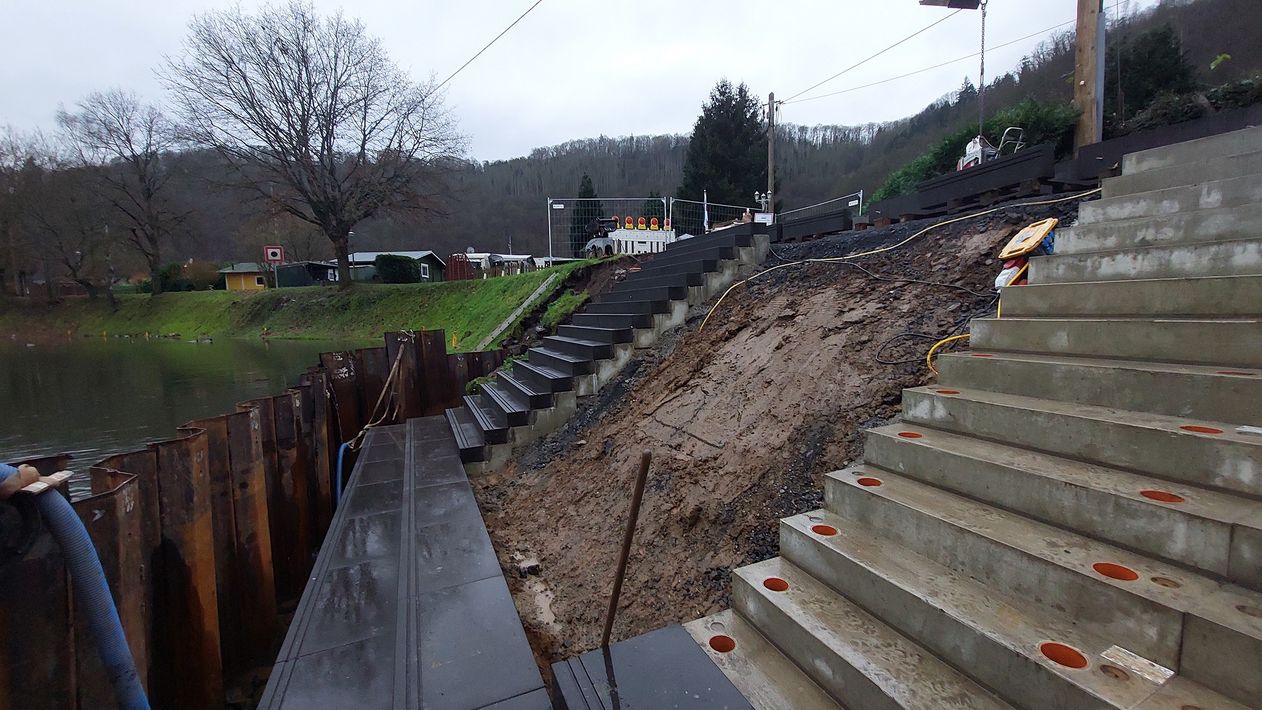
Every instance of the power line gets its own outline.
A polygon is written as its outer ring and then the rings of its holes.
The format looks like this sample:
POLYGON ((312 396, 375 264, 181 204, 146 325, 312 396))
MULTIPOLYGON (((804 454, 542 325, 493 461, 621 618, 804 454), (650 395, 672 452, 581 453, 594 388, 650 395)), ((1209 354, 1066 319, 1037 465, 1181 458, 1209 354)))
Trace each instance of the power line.
POLYGON ((832 80, 856 68, 917 36, 961 12, 963 10, 956 10, 893 44, 875 53, 806 89, 786 99, 783 103, 787 103, 792 101, 803 94, 807 93, 832 80))
POLYGON ((434 87, 433 91, 436 91, 449 82, 464 69, 502 37, 539 5, 544 0, 537 0, 532 5, 507 27, 497 35, 487 44, 441 83, 434 87))
MULTIPOLYGON (((900 75, 826 94, 789 101, 781 103, 800 103, 839 95, 875 86, 919 74, 946 66, 979 56, 981 52, 979 51, 947 61, 900 75)), ((987 51, 991 51, 1015 44, 1075 23, 1075 20, 1070 20, 1034 33, 988 48, 987 51)))

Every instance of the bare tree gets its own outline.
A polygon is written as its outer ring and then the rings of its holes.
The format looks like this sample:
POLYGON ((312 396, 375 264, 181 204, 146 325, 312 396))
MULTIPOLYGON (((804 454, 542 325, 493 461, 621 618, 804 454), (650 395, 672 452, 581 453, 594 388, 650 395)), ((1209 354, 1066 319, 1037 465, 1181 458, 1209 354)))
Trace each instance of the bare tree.
POLYGON ((77 112, 58 111, 57 120, 78 164, 90 170, 104 188, 103 194, 124 219, 128 245, 143 257, 149 269, 153 293, 160 293, 162 286, 160 276, 162 253, 174 230, 186 216, 176 212, 170 202, 167 187, 170 175, 165 163, 176 144, 173 127, 157 107, 140 102, 134 93, 115 89, 91 94, 77 105, 77 112))
POLYGON ((441 189, 440 167, 462 151, 462 141, 432 84, 419 85, 402 72, 360 22, 339 14, 321 18, 309 4, 295 3, 266 7, 254 15, 237 8, 198 16, 192 21, 182 56, 168 60, 162 77, 173 94, 192 141, 214 148, 232 164, 243 181, 274 206, 318 227, 332 243, 338 258, 341 286, 351 286, 347 236, 360 221, 390 209, 435 210, 441 189))
POLYGON ((119 230, 116 225, 112 230, 105 216, 112 214, 109 205, 94 188, 96 181, 86 169, 64 166, 50 156, 48 168, 40 170, 31 186, 30 197, 26 203, 25 216, 31 233, 37 236, 44 255, 55 261, 69 278, 82 286, 90 298, 95 299, 103 290, 112 308, 117 309, 117 302, 112 290, 111 261, 119 230))

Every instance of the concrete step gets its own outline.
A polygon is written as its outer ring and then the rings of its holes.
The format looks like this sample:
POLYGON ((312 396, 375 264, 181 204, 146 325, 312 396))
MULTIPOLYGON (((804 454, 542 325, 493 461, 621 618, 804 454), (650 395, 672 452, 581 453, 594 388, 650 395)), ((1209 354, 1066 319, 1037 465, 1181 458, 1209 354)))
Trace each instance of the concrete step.
POLYGON ((560 325, 558 329, 558 335, 574 339, 613 344, 633 342, 634 337, 633 328, 614 328, 577 325, 560 325))
POLYGON ((513 372, 516 377, 529 385, 537 391, 554 393, 573 390, 573 376, 567 372, 544 364, 519 359, 513 362, 513 372))
POLYGON ((611 292, 668 286, 701 286, 704 281, 704 272, 698 271, 682 271, 674 273, 654 275, 650 273, 640 272, 629 276, 623 281, 615 283, 610 290, 611 292))
POLYGON ((837 710, 842 706, 830 697, 799 668, 739 615, 730 609, 684 624, 685 628, 718 667, 756 710, 837 710))
POLYGON ((542 339, 543 345, 551 350, 590 360, 608 359, 612 353, 612 343, 561 336, 548 336, 542 339))
MULTIPOLYGON (((965 669, 970 676, 1016 706, 1031 708, 1130 708, 1140 706, 1160 691, 1163 678, 1146 678, 1123 660, 1114 660, 1120 647, 1134 653, 1113 631, 1085 618, 1078 624, 1063 610, 1032 603, 1031 598, 992 587, 880 534, 858 528, 856 520, 818 510, 781 521, 781 549, 790 562, 843 595, 956 668, 965 669)), ((1229 700, 1189 682, 1184 689, 1207 707, 1234 707, 1229 700)))
POLYGON ((482 430, 468 408, 463 406, 444 410, 449 425, 453 432, 460 452, 461 462, 466 463, 485 461, 486 457, 486 444, 482 430))
POLYGON ((1156 558, 1174 562, 1255 590, 1262 590, 1262 501, 1164 480, 966 436, 902 423, 867 431, 864 458, 866 465, 895 472, 902 476, 1156 558))
POLYGON ((1262 201, 1262 175, 1244 175, 1192 185, 1185 185, 1131 195, 1107 198, 1084 202, 1080 206, 1076 226, 1142 218, 1172 216, 1185 212, 1252 205, 1262 201))
POLYGON ((1194 485, 1262 497, 1262 436, 1239 433, 1228 424, 973 390, 959 390, 956 395, 934 388, 923 387, 903 390, 904 420, 909 423, 985 439, 1194 485))
POLYGON ((1021 601, 1019 607, 1031 613, 1040 608, 1087 630, 1093 635, 1243 702, 1262 697, 1262 674, 1251 673, 1262 653, 1262 612, 1262 594, 1207 577, 874 468, 861 466, 828 474, 825 483, 826 505, 855 531, 894 543, 980 583, 993 594, 1021 601))
POLYGON ((959 708, 996 709, 1009 707, 981 686, 782 558, 774 558, 735 570, 733 577, 733 607, 837 700, 849 708, 872 710, 959 708), (774 591, 763 584, 772 578, 788 584, 784 591, 774 591))
POLYGON ((487 400, 481 395, 465 395, 463 399, 464 405, 483 433, 483 439, 486 444, 501 444, 508 442, 509 432, 509 424, 503 412, 487 400))
POLYGON ((591 314, 645 314, 649 315, 658 314, 665 314, 671 312, 671 301, 666 299, 656 300, 601 302, 588 303, 584 307, 585 312, 591 314))
POLYGON ((653 315, 649 313, 628 313, 616 314, 588 313, 580 313, 572 316, 571 321, 574 325, 587 327, 606 328, 653 328, 653 315))
POLYGON ((1007 317, 1161 316, 1262 316, 1262 275, 1188 278, 1143 279, 1053 284, 1032 284, 1001 289, 1001 314, 1007 317))
POLYGON ((667 301, 687 298, 689 286, 665 286, 638 288, 607 292, 600 294, 596 298, 596 302, 601 304, 612 303, 646 301, 667 301))
POLYGON ((1179 186, 1190 185, 1248 175, 1262 173, 1262 148, 1248 152, 1151 169, 1110 178, 1102 181, 1102 197, 1109 198, 1147 192, 1179 186))
POLYGON ((672 256, 700 251, 707 249, 719 247, 744 248, 753 245, 753 235, 748 233, 733 233, 715 232, 707 235, 703 235, 684 240, 680 240, 667 245, 666 254, 672 256))
POLYGON ((940 387, 966 390, 970 389, 1198 419, 1248 425, 1262 422, 1259 404, 1262 400, 1262 370, 1236 370, 1213 366, 1191 365, 1108 359, 1095 359, 1039 354, 976 351, 946 354, 937 360, 940 387))
POLYGON ((523 426, 529 423, 531 408, 526 398, 497 381, 483 383, 481 388, 482 400, 487 406, 492 408, 500 414, 510 427, 523 426))
POLYGON ((1169 214, 1090 224, 1083 224, 1058 230, 1055 245, 1055 253, 1061 255, 1077 254, 1164 245, 1191 244, 1247 239, 1262 236, 1262 203, 1248 205, 1186 211, 1169 214))
POLYGON ((1140 279, 1158 279, 1262 274, 1262 238, 1191 244, 1166 245, 1100 252, 1043 256, 1030 259, 1029 282, 1035 284, 1067 283, 1140 279))
POLYGON ((541 388, 517 374, 506 371, 501 371, 496 373, 496 382, 512 394, 514 398, 525 403, 529 409, 541 409, 553 406, 555 400, 550 386, 546 385, 541 388))
POLYGON ((1122 165, 1124 173, 1129 174, 1172 167, 1182 164, 1199 162, 1244 153, 1262 151, 1262 127, 1251 127, 1243 129, 1131 153, 1124 156, 1122 165))
POLYGON ((1040 353, 1078 356, 1144 360, 1251 368, 1262 367, 1262 320, 1250 319, 1055 318, 979 318, 971 321, 969 345, 977 350, 1040 353))
POLYGON ((577 356, 548 347, 532 347, 528 352, 528 361, 530 365, 548 368, 566 374, 572 378, 593 373, 595 363, 589 358, 577 356))

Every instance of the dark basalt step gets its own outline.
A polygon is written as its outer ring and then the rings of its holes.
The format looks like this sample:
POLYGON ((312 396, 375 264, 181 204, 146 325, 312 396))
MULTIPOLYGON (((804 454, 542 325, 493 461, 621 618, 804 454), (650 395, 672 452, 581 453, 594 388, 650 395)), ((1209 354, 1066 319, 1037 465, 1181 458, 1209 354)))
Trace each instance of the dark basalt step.
POLYGON ((496 376, 496 382, 501 385, 516 398, 526 404, 529 409, 543 409, 553 406, 554 400, 550 386, 542 389, 521 377, 515 363, 513 372, 500 371, 496 376))
POLYGON ((559 351, 547 346, 533 347, 528 352, 529 364, 547 367, 574 376, 590 374, 594 368, 594 362, 589 358, 578 357, 565 352, 559 351))
POLYGON ((613 285, 610 291, 614 292, 644 288, 678 286, 688 287, 693 286, 701 286, 705 275, 699 271, 691 272, 685 271, 676 273, 656 275, 645 275, 641 272, 613 285))
POLYGON ((490 407, 496 409, 502 414, 510 427, 527 425, 529 421, 530 407, 525 398, 518 398, 509 390, 496 381, 485 383, 482 387, 482 401, 490 407))
POLYGON ((595 328, 649 328, 653 326, 653 314, 641 313, 614 313, 610 314, 592 313, 581 313, 572 316, 571 321, 574 325, 595 328))
POLYGON ((710 273, 718 271, 719 259, 698 259, 669 263, 656 264, 651 262, 644 266, 637 276, 629 277, 628 281, 632 278, 651 278, 680 273, 710 273))
POLYGON ((645 300, 643 301, 619 301, 590 303, 585 306, 585 312, 589 314, 639 314, 650 315, 660 313, 664 314, 671 311, 671 300, 645 300))
POLYGON ((461 461, 466 463, 485 460, 485 441, 483 432, 473 415, 467 407, 463 406, 447 409, 445 415, 455 437, 460 453, 461 461))
POLYGON ((463 399, 465 406, 470 412, 483 432, 483 438, 487 444, 493 444, 506 443, 508 439, 508 421, 502 412, 484 402, 480 395, 466 395, 463 399))
POLYGON ((660 301, 681 300, 687 297, 687 286, 670 286, 668 287, 657 287, 611 292, 600 294, 597 298, 597 303, 606 303, 630 301, 660 301))
POLYGON ((573 382, 572 375, 567 371, 542 364, 536 361, 516 360, 513 364, 513 374, 516 379, 529 385, 537 391, 551 393, 569 391, 573 389, 573 382))
POLYGON ((707 247, 676 252, 668 251, 657 255, 649 262, 643 263, 643 268, 660 267, 667 265, 672 265, 695 261, 735 259, 736 255, 736 248, 731 246, 710 246, 707 247))
POLYGON ((558 328, 558 335, 569 338, 613 344, 633 342, 635 334, 631 328, 608 328, 577 325, 563 325, 558 328))
POLYGON ((543 339, 543 344, 551 350, 590 360, 606 359, 612 356, 613 344, 561 336, 548 336, 543 339))

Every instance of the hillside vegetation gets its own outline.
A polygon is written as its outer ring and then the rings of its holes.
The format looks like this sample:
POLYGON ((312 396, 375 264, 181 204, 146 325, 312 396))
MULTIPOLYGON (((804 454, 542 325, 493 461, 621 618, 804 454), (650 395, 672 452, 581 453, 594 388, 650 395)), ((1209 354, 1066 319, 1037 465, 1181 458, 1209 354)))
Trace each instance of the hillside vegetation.
MULTIPOLYGON (((120 309, 113 313, 103 300, 68 299, 55 306, 0 301, 0 335, 32 338, 53 335, 175 335, 188 339, 206 336, 308 338, 379 338, 384 331, 442 329, 447 333, 449 350, 472 350, 553 273, 559 273, 544 298, 559 290, 570 275, 594 262, 582 261, 526 274, 481 280, 399 285, 360 284, 347 293, 324 287, 274 289, 253 293, 209 291, 119 296, 120 309)), ((511 327, 503 335, 513 335, 511 327)))

